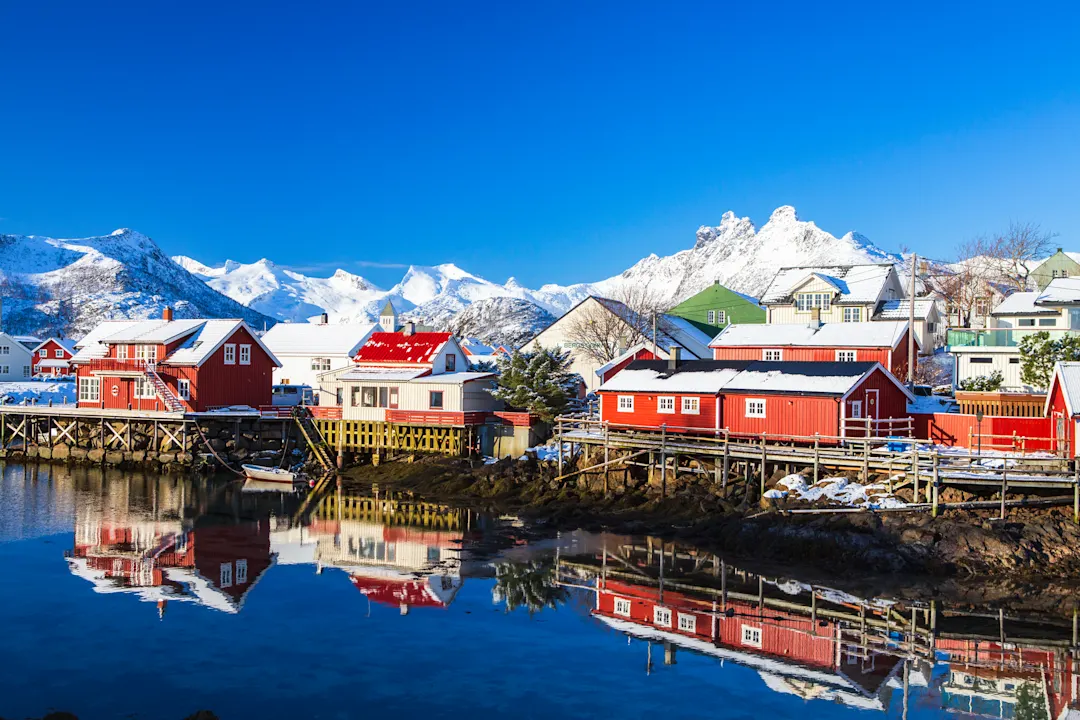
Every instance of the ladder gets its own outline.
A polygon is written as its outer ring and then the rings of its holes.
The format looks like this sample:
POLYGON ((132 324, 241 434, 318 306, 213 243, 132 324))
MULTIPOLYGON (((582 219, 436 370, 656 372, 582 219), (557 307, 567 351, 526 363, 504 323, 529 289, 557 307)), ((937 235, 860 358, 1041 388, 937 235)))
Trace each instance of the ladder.
POLYGON ((325 442, 321 434, 311 420, 310 414, 301 407, 294 409, 293 417, 315 458, 327 472, 332 472, 335 467, 330 449, 325 442))
POLYGON ((154 388, 156 393, 166 407, 171 412, 185 412, 187 407, 175 396, 160 376, 156 371, 156 364, 151 362, 147 362, 144 370, 146 378, 154 388))

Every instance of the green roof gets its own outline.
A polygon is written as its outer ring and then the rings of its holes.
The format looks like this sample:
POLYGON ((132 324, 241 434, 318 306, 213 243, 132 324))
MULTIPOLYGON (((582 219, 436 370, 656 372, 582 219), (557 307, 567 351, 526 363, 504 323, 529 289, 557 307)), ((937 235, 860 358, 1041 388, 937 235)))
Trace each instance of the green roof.
POLYGON ((392 315, 390 316, 396 315, 396 310, 389 299, 383 308, 380 313, 380 317, 385 316, 392 315))

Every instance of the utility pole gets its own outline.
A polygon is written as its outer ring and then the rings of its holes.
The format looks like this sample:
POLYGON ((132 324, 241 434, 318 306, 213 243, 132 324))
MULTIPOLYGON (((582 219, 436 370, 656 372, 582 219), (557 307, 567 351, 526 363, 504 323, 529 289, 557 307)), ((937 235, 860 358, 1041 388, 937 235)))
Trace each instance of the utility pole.
POLYGON ((652 350, 654 358, 658 357, 657 338, 657 312, 654 310, 652 314, 652 343, 653 347, 652 350))
POLYGON ((912 253, 912 260, 909 301, 908 353, 908 375, 907 379, 910 387, 914 389, 915 345, 915 302, 916 290, 917 254, 912 253))

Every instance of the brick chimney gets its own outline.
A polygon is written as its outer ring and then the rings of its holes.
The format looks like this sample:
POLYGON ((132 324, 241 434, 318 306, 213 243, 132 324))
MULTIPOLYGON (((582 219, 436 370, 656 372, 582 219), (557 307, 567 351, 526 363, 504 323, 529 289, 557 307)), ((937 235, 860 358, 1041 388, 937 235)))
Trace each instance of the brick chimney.
POLYGON ((821 312, 821 308, 815 307, 810 309, 810 318, 809 327, 813 328, 817 328, 821 326, 821 320, 820 316, 821 312))
POLYGON ((668 369, 673 370, 678 368, 680 361, 681 347, 673 345, 669 348, 668 369))
POLYGON ((166 306, 162 312, 162 319, 165 321, 173 321, 173 310, 170 306, 166 306))

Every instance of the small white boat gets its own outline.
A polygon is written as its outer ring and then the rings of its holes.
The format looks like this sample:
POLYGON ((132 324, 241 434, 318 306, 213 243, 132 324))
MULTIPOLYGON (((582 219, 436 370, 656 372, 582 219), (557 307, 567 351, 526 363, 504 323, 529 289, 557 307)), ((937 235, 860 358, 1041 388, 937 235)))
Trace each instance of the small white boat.
POLYGON ((280 468, 265 467, 245 464, 240 466, 249 479, 267 482, 284 483, 292 484, 296 480, 297 474, 280 468))

